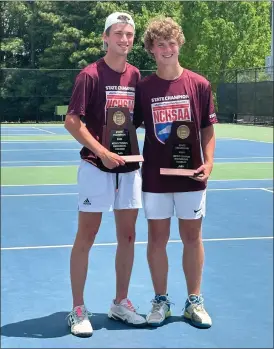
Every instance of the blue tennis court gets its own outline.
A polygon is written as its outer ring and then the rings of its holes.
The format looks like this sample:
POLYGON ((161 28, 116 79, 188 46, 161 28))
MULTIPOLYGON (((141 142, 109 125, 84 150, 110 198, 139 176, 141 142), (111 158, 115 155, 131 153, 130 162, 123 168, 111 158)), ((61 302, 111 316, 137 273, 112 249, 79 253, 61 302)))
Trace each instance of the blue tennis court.
MULTIPOLYGON (((163 327, 136 329, 108 319, 107 315, 115 289, 115 264, 116 242, 113 213, 105 214, 95 244, 90 253, 90 263, 85 293, 86 305, 93 314, 91 319, 94 330, 93 337, 84 339, 72 336, 67 326, 66 317, 71 309, 71 297, 69 271, 70 254, 77 227, 77 181, 53 183, 46 182, 46 176, 41 184, 29 183, 27 177, 22 178, 22 184, 15 184, 11 179, 1 187, 1 239, 1 348, 8 348, 148 348, 247 348, 273 348, 273 179, 268 174, 269 165, 273 163, 273 143, 240 139, 218 138, 215 157, 217 165, 232 167, 239 174, 238 178, 212 179, 209 183, 207 206, 207 215, 204 221, 203 235, 206 254, 202 288, 206 308, 212 317, 213 326, 207 330, 196 329, 182 320, 181 315, 187 293, 181 264, 182 246, 177 229, 177 221, 173 219, 168 251, 169 259, 169 287, 168 292, 173 303, 172 315, 163 327), (258 178, 251 178, 250 169, 264 171, 258 178)), ((28 169, 29 177, 35 169, 58 171, 61 167, 63 173, 78 165, 80 145, 70 139, 57 139, 67 134, 61 126, 40 126, 36 129, 29 126, 2 127, 1 157, 2 177, 12 166, 16 177, 20 177, 22 168, 28 169)), ((130 286, 129 297, 140 313, 145 315, 150 309, 153 289, 146 257, 147 226, 143 211, 140 209, 136 230, 135 260, 130 286)), ((143 133, 139 132, 140 147, 143 143, 143 133)))

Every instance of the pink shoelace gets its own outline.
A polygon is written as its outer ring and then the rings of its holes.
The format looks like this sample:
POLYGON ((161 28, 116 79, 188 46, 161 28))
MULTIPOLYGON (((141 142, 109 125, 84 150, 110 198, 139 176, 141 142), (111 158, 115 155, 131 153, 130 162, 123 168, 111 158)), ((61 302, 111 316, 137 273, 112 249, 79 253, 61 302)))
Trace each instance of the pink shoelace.
POLYGON ((129 299, 124 299, 126 300, 122 300, 122 302, 120 304, 124 306, 130 310, 131 311, 136 312, 135 308, 134 307, 129 299))

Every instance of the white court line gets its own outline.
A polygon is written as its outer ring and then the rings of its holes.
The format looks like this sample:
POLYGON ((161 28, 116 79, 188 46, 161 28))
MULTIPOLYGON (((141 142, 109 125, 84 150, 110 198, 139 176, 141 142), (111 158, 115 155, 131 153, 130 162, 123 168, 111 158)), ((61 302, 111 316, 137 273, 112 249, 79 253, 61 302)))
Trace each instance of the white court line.
MULTIPOLYGON (((66 192, 64 193, 40 193, 20 194, 1 194, 1 197, 28 197, 47 196, 61 196, 74 195, 78 195, 78 193, 77 192, 73 192, 69 193, 70 192, 66 192)), ((231 191, 250 190, 260 190, 271 191, 266 188, 261 188, 250 187, 246 188, 210 188, 206 190, 209 191, 231 191)))
MULTIPOLYGON (((2 168, 48 168, 57 167, 61 168, 66 167, 72 167, 72 166, 74 167, 75 165, 54 165, 40 166, 26 165, 28 166, 24 165, 20 165, 22 166, 5 166, 2 168)), ((64 161, 68 163, 70 161, 64 161)))
MULTIPOLYGON (((76 163, 80 163, 81 159, 77 160, 37 160, 19 161, 1 161, 2 164, 8 164, 21 163, 76 163)), ((40 167, 38 166, 31 166, 34 167, 40 167)), ((26 167, 28 167, 27 165, 26 167)))
MULTIPOLYGON (((3 128, 9 129, 18 128, 27 128, 38 125, 36 124, 38 123, 21 124, 8 124, 0 123, 0 127, 3 128)), ((39 125, 42 129, 43 127, 50 128, 52 127, 57 128, 62 128, 64 127, 63 124, 53 124, 48 123, 44 124, 39 124, 39 125)))
MULTIPOLYGON (((263 141, 246 139, 238 138, 227 138, 223 137, 221 138, 217 138, 217 141, 236 141, 234 140, 242 141, 257 142, 262 143, 273 144, 273 141, 263 141)), ((20 143, 27 142, 41 142, 41 140, 9 140, 7 141, 1 141, 1 143, 11 143, 16 142, 20 143)), ((144 134, 138 134, 138 139, 143 141, 144 139, 144 134)), ((34 134, 29 134, 29 136, 34 136, 34 134)), ((49 142, 49 140, 44 140, 44 142, 49 142)), ((62 140, 57 140, 57 142, 64 141, 62 140)), ((71 139, 71 141, 76 141, 75 139, 71 139)), ((64 135, 65 134, 60 134, 60 136, 64 135)), ((6 134, 5 134, 5 136, 10 136, 6 134)), ((42 136, 40 133, 39 136, 42 136)), ((24 134, 24 136, 26 135, 28 134, 24 134)), ((43 131, 45 131, 44 129, 43 131)), ((48 132, 50 132, 49 130, 48 132)), ((57 135, 56 133, 55 135, 57 135)), ((13 136, 15 136, 14 134, 13 136)), ((3 137, 3 134, 2 135, 3 137)))
POLYGON ((32 129, 38 130, 51 134, 57 134, 55 133, 41 128, 36 127, 32 127, 32 129))
MULTIPOLYGON (((273 236, 265 236, 261 237, 246 237, 224 238, 213 238, 203 239, 204 242, 209 242, 228 241, 232 241, 263 240, 273 240, 273 236)), ((5 247, 1 248, 1 251, 8 250, 24 250, 39 249, 43 249, 64 248, 70 248, 74 245, 50 245, 48 246, 38 246, 16 247, 5 247)), ((111 243, 94 243, 93 246, 117 246, 117 242, 113 242, 111 243)), ((149 243, 146 241, 142 241, 138 242, 138 241, 134 243, 136 244, 134 245, 141 245, 149 243)), ((182 243, 182 241, 180 240, 169 240, 168 243, 182 243)))
MULTIPOLYGON (((15 134, 5 133, 1 133, 1 137, 13 137, 17 136, 21 137, 30 136, 49 136, 44 134, 38 133, 30 133, 26 134, 28 133, 15 134)), ((54 134, 56 135, 55 132, 54 134)), ((11 141, 13 140, 8 140, 11 141)), ((28 141, 30 140, 25 140, 28 141)), ((24 141, 23 139, 22 141, 24 141)), ((3 143, 2 141, 1 143, 3 143)))
MULTIPOLYGON (((259 162, 223 162, 215 163, 215 165, 223 165, 240 164, 272 164, 274 163, 269 161, 267 162, 257 161, 259 162)), ((34 168, 53 167, 61 167, 74 166, 72 165, 59 165, 61 166, 55 165, 40 166, 30 165, 18 165, 20 166, 14 165, 16 166, 10 166, 13 167, 18 168, 22 167, 27 168, 34 168)), ((20 161, 24 163, 38 162, 40 161, 20 161)), ((64 162, 68 163, 73 162, 69 160, 64 162)), ((14 161, 13 164, 19 163, 19 161, 14 161)), ((56 161, 57 163, 62 162, 60 161, 56 161)), ((47 161, 50 162, 56 162, 54 161, 47 161)), ((264 169, 266 168, 262 168, 260 169, 264 169)), ((78 163, 80 161, 79 159, 78 163)), ((7 168, 7 166, 4 167, 7 168)), ((267 167, 266 167, 267 169, 269 168, 267 167)), ((40 162, 42 162, 41 160, 40 162)))
POLYGON ((251 157, 247 156, 249 157, 227 157, 223 158, 225 157, 214 158, 214 160, 232 160, 247 159, 273 159, 273 156, 261 157, 257 156, 259 157, 251 157))
POLYGON ((264 161, 256 161, 258 162, 251 161, 247 161, 245 162, 222 162, 216 163, 215 161, 215 165, 218 164, 225 164, 223 165, 230 164, 269 164, 273 163, 269 161, 268 162, 264 161))
POLYGON ((228 180, 223 179, 209 180, 209 182, 224 182, 237 181, 241 182, 242 181, 273 181, 274 179, 274 178, 264 178, 262 179, 226 179, 228 180))
MULTIPOLYGON (((1 163, 11 163, 9 164, 16 163, 64 163, 72 163, 79 162, 82 160, 80 159, 76 160, 32 160, 16 161, 18 160, 12 161, 1 161, 1 163)), ((263 162, 260 161, 256 162, 240 162, 243 163, 272 163, 270 162, 263 162)), ((239 162, 223 162, 225 163, 232 164, 237 163, 239 162)), ((227 159, 225 158, 219 158, 222 159, 227 159)), ((269 158, 273 159, 270 157, 269 157, 269 158)), ((236 157, 235 159, 237 159, 236 157)), ((216 158, 215 160, 217 160, 216 158)))
POLYGON ((273 140, 272 142, 270 141, 253 140, 249 139, 239 138, 233 138, 223 137, 219 137, 221 138, 216 138, 217 142, 219 140, 227 141, 231 141, 229 140, 233 141, 237 140, 242 141, 259 142, 262 143, 266 143, 273 144, 273 140))
POLYGON ((1 187, 34 187, 39 186, 37 187, 42 186, 72 186, 77 185, 77 183, 73 183, 65 184, 67 183, 63 183, 61 184, 26 184, 10 185, 1 185, 1 187))
POLYGON ((50 149, 52 148, 46 149, 42 149, 44 148, 39 149, 35 149, 29 148, 31 149, 1 149, 1 152, 18 152, 39 151, 72 151, 70 150, 77 151, 75 150, 79 151, 82 149, 80 148, 68 148, 50 149))
POLYGON ((71 142, 78 142, 74 139, 62 139, 60 140, 13 140, 1 141, 1 144, 17 143, 21 144, 26 143, 54 143, 71 142))
POLYGON ((35 193, 33 194, 4 194, 2 195, 1 193, 1 197, 29 197, 46 196, 63 196, 72 195, 76 195, 79 193, 35 193))
POLYGON ((28 133, 33 134, 33 131, 34 127, 31 127, 23 129, 3 129, 1 126, 1 135, 9 135, 20 136, 22 134, 27 134, 24 132, 30 132, 28 133), (6 132, 3 132, 4 131, 6 132))
MULTIPOLYGON (((1 185, 1 187, 24 187, 49 186, 73 186, 77 185, 76 181, 75 183, 71 183, 65 184, 67 183, 53 184, 31 184, 5 185, 1 185)), ((237 182, 248 181, 273 181, 274 179, 272 178, 266 178, 262 179, 231 179, 225 180, 221 179, 217 180, 209 180, 209 182, 232 182, 239 181, 237 182)))
MULTIPOLYGON (((34 148, 26 149, 0 149, 1 152, 19 152, 46 151, 72 151, 70 150, 77 151, 75 150, 79 151, 81 150, 81 146, 80 148, 56 148, 58 149, 52 148, 40 148, 32 149, 34 148)), ((256 156, 252 157, 246 156, 248 157, 218 157, 213 160, 234 160, 253 159, 273 159, 273 156, 264 156, 266 157, 256 156)))
MULTIPOLYGON (((0 151, 3 152, 24 152, 43 151, 80 151, 81 149, 82 148, 77 148, 51 149, 33 149, 29 148, 31 149, 1 149, 0 151)), ((215 160, 239 160, 258 159, 272 159, 273 161, 273 156, 269 156, 267 157, 221 157, 213 159, 215 160)), ((23 161, 11 161, 14 162, 40 162, 38 161, 30 161, 27 160, 23 161)), ((251 162, 254 163, 259 163, 257 162, 251 162)), ((268 162, 270 161, 266 162, 264 163, 270 163, 268 162)), ((247 163, 249 162, 245 162, 243 163, 247 163)), ((234 163, 236 162, 231 162, 234 163)))
POLYGON ((248 190, 266 190, 266 188, 249 187, 241 187, 237 188, 208 188, 207 191, 231 191, 248 190))
POLYGON ((274 193, 273 190, 271 190, 267 188, 260 188, 261 190, 266 191, 272 193, 274 193))

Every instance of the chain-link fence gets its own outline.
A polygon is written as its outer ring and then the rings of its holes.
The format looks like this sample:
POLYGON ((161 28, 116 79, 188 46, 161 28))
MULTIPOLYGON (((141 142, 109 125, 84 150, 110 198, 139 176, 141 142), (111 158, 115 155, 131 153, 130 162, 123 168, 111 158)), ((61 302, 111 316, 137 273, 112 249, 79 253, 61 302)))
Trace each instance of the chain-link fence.
MULTIPOLYGON (((23 122, 30 121, 39 122, 60 121, 60 115, 55 115, 55 107, 61 105, 68 105, 75 78, 79 70, 57 69, 8 69, 1 69, 1 78, 2 84, 0 98, 1 122, 23 122)), ((214 99, 218 116, 219 122, 237 122, 269 124, 273 125, 274 111, 273 102, 274 98, 273 77, 273 67, 271 68, 257 68, 241 70, 225 70, 218 73, 211 71, 198 71, 196 72, 206 77, 211 83, 214 95, 214 99)), ((143 77, 152 73, 152 71, 140 71, 143 77)))
POLYGON ((273 125, 274 113, 274 81, 273 77, 274 71, 273 67, 264 67, 245 70, 235 70, 234 78, 226 81, 218 82, 216 92, 218 117, 221 121, 230 120, 231 122, 273 125))
POLYGON ((75 78, 79 71, 77 70, 27 69, 1 69, 1 77, 2 83, 0 100, 1 114, 1 121, 15 122, 36 121, 34 122, 51 121, 60 121, 60 117, 54 114, 55 106, 68 104, 72 90, 73 85, 75 78))

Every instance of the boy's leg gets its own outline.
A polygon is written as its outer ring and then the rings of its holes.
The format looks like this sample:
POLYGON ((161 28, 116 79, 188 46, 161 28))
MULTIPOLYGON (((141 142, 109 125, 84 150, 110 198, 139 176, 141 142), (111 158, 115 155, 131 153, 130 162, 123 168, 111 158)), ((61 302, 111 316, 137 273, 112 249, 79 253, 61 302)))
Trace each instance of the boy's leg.
POLYGON ((199 295, 200 293, 202 274, 204 259, 204 250, 203 246, 201 228, 202 222, 202 218, 194 220, 187 219, 179 219, 179 229, 181 238, 184 246, 183 253, 183 259, 182 263, 187 285, 188 295, 193 294, 199 295))
POLYGON ((169 238, 170 232, 170 218, 160 220, 148 219, 148 234, 147 257, 149 266, 153 284, 154 290, 156 295, 163 295, 167 294, 167 288, 168 266, 168 259, 166 250, 166 246, 169 238))
POLYGON ((122 210, 115 210, 116 231, 117 235, 117 239, 118 245, 117 245, 115 265, 116 273, 116 294, 115 301, 119 303, 128 296, 128 291, 131 274, 133 265, 134 255, 135 229, 136 220, 138 215, 138 209, 124 209, 122 210))
POLYGON ((84 304, 83 293, 84 295, 84 288, 87 274, 89 253, 90 249, 93 244, 101 223, 102 213, 86 212, 79 212, 78 231, 74 243, 71 254, 70 265, 70 269, 71 283, 73 299, 73 308, 84 304))
POLYGON ((88 336, 92 335, 93 330, 88 318, 88 312, 85 306, 83 294, 85 285, 88 267, 89 252, 94 242, 101 223, 102 216, 102 212, 106 212, 112 209, 114 202, 114 192, 111 192, 112 179, 109 173, 105 173, 87 162, 82 161, 79 168, 78 173, 79 200, 78 203, 79 214, 78 219, 78 230, 71 253, 70 268, 71 284, 73 300, 73 309, 69 316, 69 323, 72 333, 78 336, 88 336))
POLYGON ((182 263, 187 285, 188 297, 186 302, 184 315, 191 320, 193 324, 199 327, 211 327, 211 320, 203 306, 203 299, 200 294, 201 288, 202 275, 204 260, 204 250, 202 238, 202 219, 205 215, 205 209, 206 191, 197 191, 195 192, 175 193, 175 200, 176 214, 179 219, 179 231, 184 246, 182 263))
POLYGON ((111 210, 114 202, 114 191, 112 185, 112 178, 110 173, 103 172, 91 164, 82 160, 78 172, 78 182, 79 196, 78 207, 79 213, 78 230, 71 254, 71 278, 73 298, 73 307, 84 304, 83 295, 84 288, 87 272, 89 251, 94 242, 97 233, 99 229, 102 217, 102 212, 106 212, 111 210))
POLYGON ((127 298, 130 278, 133 264, 134 257, 135 227, 138 214, 138 209, 142 207, 141 187, 142 183, 140 172, 141 171, 137 170, 128 173, 118 174, 119 175, 113 174, 113 185, 116 185, 117 181, 116 180, 118 175, 118 184, 115 200, 114 207, 117 241, 116 260, 115 264, 116 270, 116 301, 119 303, 122 299, 127 298))
MULTIPOLYGON (((138 209, 142 207, 141 196, 141 177, 139 171, 134 171, 132 172, 118 175, 118 189, 115 201, 115 216, 117 240, 118 243, 116 253, 116 259, 115 263, 116 271, 116 296, 112 303, 109 313, 109 317, 114 319, 123 321, 134 326, 143 326, 146 322, 144 318, 137 313, 128 298, 128 293, 130 278, 132 270, 134 257, 135 227, 138 214, 138 209)), ((113 178, 116 185, 116 173, 113 178)))
POLYGON ((170 217, 173 216, 173 194, 169 193, 144 193, 144 205, 146 218, 148 219, 148 236, 147 257, 154 289, 155 293, 155 297, 152 302, 153 304, 151 311, 147 314, 147 323, 153 326, 158 326, 162 325, 164 321, 170 314, 170 304, 167 297, 168 260, 166 248, 170 233, 170 217))
POLYGON ((174 193, 176 214, 179 220, 179 230, 182 241, 184 245, 183 256, 183 269, 185 274, 187 286, 188 294, 200 294, 200 290, 204 257, 204 253, 201 230, 202 224, 202 218, 205 214, 205 209, 206 191, 197 191, 193 192, 174 193))

